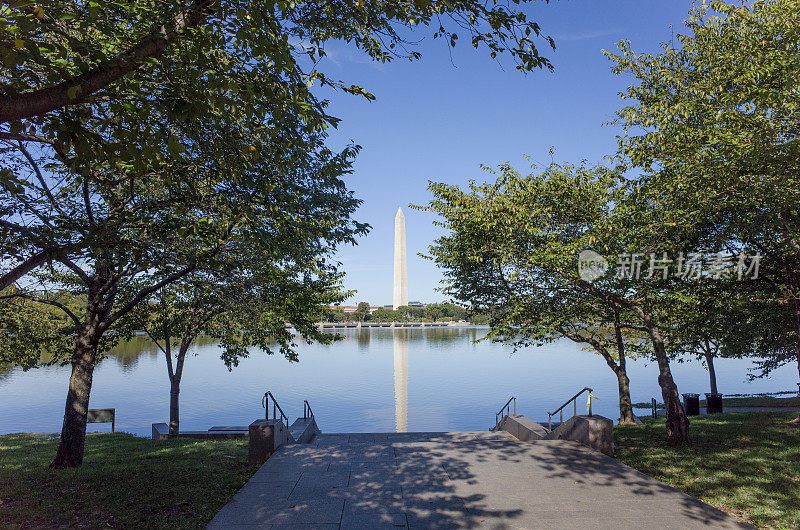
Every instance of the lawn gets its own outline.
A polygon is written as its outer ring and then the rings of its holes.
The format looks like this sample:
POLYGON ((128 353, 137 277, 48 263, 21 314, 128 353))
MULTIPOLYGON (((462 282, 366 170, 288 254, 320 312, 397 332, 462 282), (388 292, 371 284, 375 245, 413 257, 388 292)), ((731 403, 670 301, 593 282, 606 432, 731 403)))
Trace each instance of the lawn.
POLYGON ((786 423, 797 416, 797 412, 753 412, 749 413, 731 413, 690 418, 692 443, 689 447, 674 448, 666 445, 663 419, 633 426, 615 426, 616 458, 625 463, 682 491, 763 528, 800 529, 800 428, 790 426, 786 423))
POLYGON ((0 436, 0 528, 34 528, 80 527, 93 528, 195 528, 204 526, 231 498, 258 468, 247 464, 247 440, 192 440, 188 439, 157 441, 121 433, 87 435, 85 459, 82 468, 65 470, 49 470, 48 466, 55 454, 58 438, 52 435, 18 434, 0 436))
MULTIPOLYGON (((735 397, 723 397, 723 407, 770 407, 774 408, 787 407, 800 407, 800 397, 775 397, 763 395, 751 395, 753 396, 735 397)), ((649 410, 651 407, 651 403, 642 402, 638 403, 634 403, 632 407, 640 409, 645 408, 649 410)), ((706 404, 706 400, 702 398, 699 402, 701 408, 705 408, 706 404)), ((658 409, 664 409, 664 403, 657 403, 658 409)))
MULTIPOLYGON (((800 397, 791 397, 779 398, 768 396, 749 396, 747 397, 723 397, 723 406, 740 407, 800 407, 800 397)), ((706 403, 706 399, 700 399, 700 406, 705 407, 706 403)))

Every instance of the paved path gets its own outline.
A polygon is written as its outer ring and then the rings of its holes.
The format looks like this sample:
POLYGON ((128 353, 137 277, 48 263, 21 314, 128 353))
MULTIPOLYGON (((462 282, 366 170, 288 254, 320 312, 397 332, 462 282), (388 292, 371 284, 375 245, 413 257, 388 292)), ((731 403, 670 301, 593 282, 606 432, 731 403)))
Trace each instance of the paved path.
POLYGON ((743 528, 736 519, 608 457, 572 442, 555 440, 522 442, 503 432, 322 434, 309 445, 288 445, 276 452, 210 523, 209 528, 428 528, 633 529, 743 528))

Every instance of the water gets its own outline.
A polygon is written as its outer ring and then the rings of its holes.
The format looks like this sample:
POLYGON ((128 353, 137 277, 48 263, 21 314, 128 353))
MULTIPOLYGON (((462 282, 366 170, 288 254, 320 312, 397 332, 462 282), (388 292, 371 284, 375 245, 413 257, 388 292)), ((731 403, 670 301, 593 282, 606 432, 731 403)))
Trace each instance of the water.
MULTIPOLYGON (((567 340, 514 352, 508 347, 486 341, 473 343, 488 332, 480 328, 399 329, 343 330, 344 339, 331 345, 299 345, 300 362, 290 363, 284 357, 255 351, 230 373, 219 358, 219 346, 206 340, 196 344, 197 355, 187 358, 181 391, 181 429, 202 431, 214 425, 244 425, 264 416, 260 398, 266 390, 271 390, 291 420, 301 415, 303 399, 308 399, 323 432, 462 430, 485 430, 494 424, 495 413, 512 395, 518 398, 517 411, 539 422, 584 385, 592 387, 599 400, 592 403, 594 412, 615 419, 618 415, 616 378, 601 357, 567 340)), ((116 429, 148 437, 153 422, 168 422, 169 385, 164 357, 153 344, 139 338, 121 346, 96 368, 90 404, 92 408, 116 408, 116 429)), ((59 432, 70 370, 66 367, 50 367, 26 372, 16 369, 0 373, 0 432, 59 432)), ((770 379, 746 382, 750 361, 719 359, 716 364, 720 391, 727 393, 766 392, 796 389, 797 371, 790 365, 774 372, 770 379)), ((655 362, 629 361, 632 400, 648 402, 652 396, 660 399, 655 362)), ((680 392, 708 392, 708 376, 701 362, 673 363, 673 370, 680 392)), ((109 431, 106 424, 91 424, 89 431, 109 431)), ((586 410, 584 397, 578 404, 579 413, 586 410)))

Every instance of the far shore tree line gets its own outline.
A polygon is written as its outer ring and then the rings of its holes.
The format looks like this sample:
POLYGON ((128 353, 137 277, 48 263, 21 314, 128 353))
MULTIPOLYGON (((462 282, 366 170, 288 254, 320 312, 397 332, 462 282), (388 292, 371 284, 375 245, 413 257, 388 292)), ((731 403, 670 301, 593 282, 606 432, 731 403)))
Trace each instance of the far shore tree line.
POLYGON ((372 311, 369 302, 359 302, 355 311, 347 312, 343 309, 334 307, 328 310, 325 316, 325 322, 343 322, 347 321, 362 322, 390 322, 413 321, 439 322, 444 321, 469 321, 473 323, 479 323, 484 320, 482 316, 470 313, 467 308, 447 302, 428 304, 423 307, 401 306, 395 310, 387 307, 379 307, 372 311))

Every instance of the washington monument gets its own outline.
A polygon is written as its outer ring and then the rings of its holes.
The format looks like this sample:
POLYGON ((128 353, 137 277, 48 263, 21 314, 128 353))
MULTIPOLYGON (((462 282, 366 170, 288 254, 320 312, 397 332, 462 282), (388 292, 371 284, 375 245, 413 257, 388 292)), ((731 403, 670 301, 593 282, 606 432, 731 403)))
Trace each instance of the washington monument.
POLYGON ((394 263, 393 304, 394 311, 401 306, 408 306, 407 274, 406 259, 406 243, 405 220, 402 210, 399 207, 395 219, 394 263))

